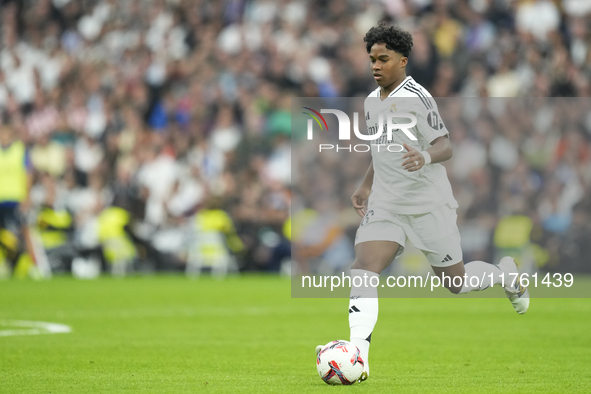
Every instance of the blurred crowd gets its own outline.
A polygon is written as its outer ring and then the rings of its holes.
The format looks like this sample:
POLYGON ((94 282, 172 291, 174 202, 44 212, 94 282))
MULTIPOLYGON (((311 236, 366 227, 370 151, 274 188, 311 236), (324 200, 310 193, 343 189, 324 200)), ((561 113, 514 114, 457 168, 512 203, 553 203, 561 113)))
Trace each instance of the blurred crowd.
MULTIPOLYGON (((237 234, 241 244, 233 242, 238 270, 278 270, 289 255, 291 184, 291 97, 365 96, 374 88, 362 36, 380 20, 387 20, 411 31, 414 41, 408 72, 437 97, 589 96, 591 2, 584 0, 483 0, 293 1, 233 0, 0 0, 0 106, 3 122, 10 124, 28 147, 34 175, 30 212, 37 213, 46 207, 71 213, 70 237, 89 250, 101 241, 96 226, 106 208, 117 207, 126 211, 135 244, 144 243, 144 257, 161 252, 174 267, 182 266, 191 254, 175 241, 178 229, 193 228, 199 212, 216 211, 222 215, 228 241, 237 234)), ((565 236, 584 218, 573 214, 589 210, 576 204, 588 190, 589 178, 572 176, 589 160, 587 129, 578 124, 548 134, 556 138, 543 138, 524 129, 504 130, 494 122, 483 120, 474 128, 460 122, 447 124, 457 149, 450 168, 455 193, 468 218, 488 212, 497 222, 512 194, 520 192, 527 207, 536 196, 541 220, 561 209, 570 219, 561 221, 552 233, 565 236), (509 160, 495 160, 495 149, 514 152, 509 160), (475 170, 467 172, 464 156, 479 160, 475 170), (550 162, 528 151, 548 150, 550 162), (578 178, 583 192, 571 190, 571 179, 578 178)), ((356 181, 351 178, 345 195, 356 181)))

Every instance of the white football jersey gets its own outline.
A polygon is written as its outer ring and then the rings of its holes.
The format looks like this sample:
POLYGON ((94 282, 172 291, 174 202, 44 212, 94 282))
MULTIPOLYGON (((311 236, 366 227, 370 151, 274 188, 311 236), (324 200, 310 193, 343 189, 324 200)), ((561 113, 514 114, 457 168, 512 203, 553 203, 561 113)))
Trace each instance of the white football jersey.
MULTIPOLYGON (((407 151, 399 146, 405 143, 420 151, 427 150, 437 137, 448 135, 448 131, 441 119, 435 101, 429 93, 409 76, 382 101, 379 87, 366 98, 364 105, 366 122, 369 134, 375 134, 379 128, 379 114, 383 116, 382 137, 370 142, 374 171, 374 178, 368 208, 378 207, 396 214, 421 214, 431 212, 446 204, 453 209, 458 207, 449 182, 445 168, 437 163, 423 166, 419 171, 409 172, 402 167, 403 157, 407 151), (400 129, 393 130, 391 140, 387 140, 386 125, 387 114, 403 114, 412 113, 416 118, 416 126, 407 129, 417 140, 412 139, 400 129)), ((409 123, 413 119, 393 117, 393 123, 409 123)))

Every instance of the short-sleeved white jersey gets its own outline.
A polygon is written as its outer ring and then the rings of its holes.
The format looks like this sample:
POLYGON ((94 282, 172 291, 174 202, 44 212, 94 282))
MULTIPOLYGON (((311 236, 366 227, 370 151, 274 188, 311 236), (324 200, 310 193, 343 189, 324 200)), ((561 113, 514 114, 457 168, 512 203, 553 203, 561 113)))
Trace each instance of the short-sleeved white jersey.
MULTIPOLYGON (((454 198, 445 168, 437 163, 424 166, 418 171, 408 173, 401 165, 406 151, 394 144, 401 145, 405 143, 420 151, 427 150, 437 137, 448 135, 448 131, 441 119, 435 101, 429 93, 409 76, 382 101, 379 87, 367 96, 364 104, 366 124, 370 134, 374 134, 379 129, 379 114, 383 116, 383 132, 380 138, 371 142, 371 149, 374 171, 372 190, 369 200, 369 208, 379 207, 396 214, 421 214, 431 212, 447 204, 451 208, 455 209, 459 206, 454 198), (417 125, 408 129, 418 140, 414 141, 401 130, 394 130, 390 142, 386 138, 386 117, 390 113, 411 113, 416 117, 417 125)), ((408 123, 411 119, 394 117, 393 123, 408 123)))

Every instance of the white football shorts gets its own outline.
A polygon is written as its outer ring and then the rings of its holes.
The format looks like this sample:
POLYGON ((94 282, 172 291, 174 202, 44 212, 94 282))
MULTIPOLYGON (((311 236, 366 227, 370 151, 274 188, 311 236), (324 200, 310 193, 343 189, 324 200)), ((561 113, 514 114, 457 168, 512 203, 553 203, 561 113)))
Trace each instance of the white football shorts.
POLYGON ((431 266, 440 267, 447 267, 458 263, 463 260, 460 234, 456 224, 457 220, 456 210, 446 205, 430 213, 411 215, 394 214, 384 209, 378 208, 370 208, 361 222, 356 234, 355 245, 363 242, 374 241, 393 241, 400 245, 396 258, 402 254, 407 239, 426 256, 431 266))

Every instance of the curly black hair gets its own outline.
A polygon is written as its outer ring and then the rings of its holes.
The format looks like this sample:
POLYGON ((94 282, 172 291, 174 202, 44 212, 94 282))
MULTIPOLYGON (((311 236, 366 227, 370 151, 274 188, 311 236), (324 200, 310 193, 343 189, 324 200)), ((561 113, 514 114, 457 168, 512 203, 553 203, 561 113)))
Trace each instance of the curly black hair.
POLYGON ((406 57, 408 57, 411 51, 413 44, 412 37, 410 33, 398 27, 392 26, 388 27, 385 21, 380 21, 377 27, 372 27, 366 34, 364 38, 367 52, 370 53, 372 46, 376 43, 386 43, 386 48, 401 54, 406 57))

